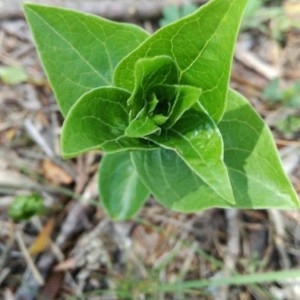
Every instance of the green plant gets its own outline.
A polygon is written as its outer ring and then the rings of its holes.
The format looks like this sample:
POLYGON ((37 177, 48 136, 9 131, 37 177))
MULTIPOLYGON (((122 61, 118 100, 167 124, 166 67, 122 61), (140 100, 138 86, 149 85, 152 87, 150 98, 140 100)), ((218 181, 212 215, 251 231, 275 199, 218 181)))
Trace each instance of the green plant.
POLYGON ((73 157, 94 148, 106 152, 101 161, 99 175, 99 191, 103 206, 113 219, 126 219, 136 213, 151 193, 164 206, 183 212, 191 212, 212 207, 267 208, 299 208, 298 198, 282 168, 270 131, 245 98, 228 87, 233 51, 242 15, 247 2, 246 0, 212 0, 194 13, 162 28, 152 35, 133 25, 112 22, 99 17, 59 8, 25 4, 25 14, 32 31, 43 65, 51 84, 61 111, 66 118, 63 127, 61 140, 62 152, 65 157, 73 157))
POLYGON ((284 137, 289 138, 293 138, 300 130, 300 118, 298 110, 295 108, 299 107, 300 101, 300 82, 295 82, 289 86, 285 88, 282 87, 279 79, 274 79, 267 85, 262 94, 262 99, 271 103, 286 107, 286 111, 281 113, 279 117, 278 117, 274 126, 284 137))
POLYGON ((272 80, 265 88, 263 92, 262 97, 264 100, 276 103, 282 104, 289 107, 295 108, 299 107, 300 101, 300 82, 296 81, 288 87, 282 89, 279 78, 275 78, 277 79, 272 80))
POLYGON ((32 193, 34 194, 26 195, 21 195, 16 197, 11 205, 9 209, 8 214, 14 221, 19 221, 28 219, 35 215, 44 213, 45 211, 45 206, 43 202, 43 198, 38 194, 36 193, 32 193))
MULTIPOLYGON (((294 19, 290 17, 288 12, 284 8, 283 1, 254 0, 248 0, 248 4, 245 12, 244 19, 242 25, 242 29, 256 29, 278 41, 282 41, 284 37, 284 33, 288 31, 292 28, 300 28, 300 25, 297 19, 294 19), (272 26, 269 25, 270 21, 272 21, 272 26)), ((288 4, 289 1, 285 1, 284 3, 288 4)))

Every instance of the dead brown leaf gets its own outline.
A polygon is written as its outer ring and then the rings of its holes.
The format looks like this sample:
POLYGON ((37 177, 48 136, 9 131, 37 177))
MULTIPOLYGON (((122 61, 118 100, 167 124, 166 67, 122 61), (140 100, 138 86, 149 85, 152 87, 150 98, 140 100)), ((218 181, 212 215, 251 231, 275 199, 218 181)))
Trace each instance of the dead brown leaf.
POLYGON ((53 230, 55 224, 55 220, 56 219, 52 218, 47 221, 47 222, 37 237, 34 242, 31 246, 29 250, 30 255, 35 255, 40 253, 44 251, 49 247, 51 239, 51 234, 53 230))
POLYGON ((59 166, 51 161, 50 159, 44 159, 41 165, 41 169, 42 173, 46 179, 55 184, 59 185, 61 184, 66 185, 71 184, 73 180, 72 176, 59 166))

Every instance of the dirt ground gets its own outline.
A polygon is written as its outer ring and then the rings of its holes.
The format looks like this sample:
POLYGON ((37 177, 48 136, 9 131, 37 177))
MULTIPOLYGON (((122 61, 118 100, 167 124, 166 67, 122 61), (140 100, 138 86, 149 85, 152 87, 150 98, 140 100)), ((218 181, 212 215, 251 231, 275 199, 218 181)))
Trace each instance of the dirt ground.
MULTIPOLYGON (((151 199, 133 220, 125 222, 112 222, 104 213, 97 196, 96 171, 102 153, 92 152, 71 160, 63 160, 60 156, 59 138, 62 120, 49 85, 42 69, 18 0, 0 0, 0 300, 63 299, 111 300, 116 299, 242 299, 300 299, 300 280, 214 286, 176 291, 159 291, 158 287, 177 282, 236 276, 240 274, 252 274, 300 268, 300 211, 256 210, 231 210, 213 209, 193 214, 180 214, 168 211, 151 199), (27 195, 35 192, 41 196, 47 209, 46 213, 26 221, 14 222, 8 215, 8 211, 16 196, 27 195)), ((300 193, 300 26, 300 5, 298 1, 287 0, 283 1, 268 1, 253 15, 245 21, 237 44, 232 73, 231 85, 247 97, 272 129, 285 169, 296 189, 300 193)), ((109 18, 134 22, 151 31, 156 30, 164 8, 171 4, 187 4, 193 1, 135 1, 131 0, 89 1, 40 1, 35 2, 61 5, 99 14, 109 18)), ((197 6, 206 1, 194 1, 197 6)))

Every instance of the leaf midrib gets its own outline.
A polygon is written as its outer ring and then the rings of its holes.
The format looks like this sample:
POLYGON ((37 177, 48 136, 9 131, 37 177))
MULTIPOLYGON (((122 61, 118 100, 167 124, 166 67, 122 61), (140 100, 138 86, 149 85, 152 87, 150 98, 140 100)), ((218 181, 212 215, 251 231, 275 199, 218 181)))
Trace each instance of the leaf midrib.
MULTIPOLYGON (((200 158, 202 163, 207 167, 207 170, 216 181, 219 182, 219 178, 216 176, 215 172, 212 172, 211 168, 201 154, 187 138, 179 132, 171 128, 170 131, 171 131, 179 136, 183 139, 188 143, 189 143, 192 149, 197 153, 200 158)), ((229 201, 221 195, 206 179, 201 176, 199 176, 207 185, 211 187, 214 192, 227 202, 229 201)), ((188 165, 188 166, 191 170, 193 172, 200 175, 194 167, 189 164, 188 165)), ((176 148, 175 151, 187 164, 187 162, 184 158, 178 151, 176 148)))
MULTIPOLYGON (((220 27, 227 15, 228 11, 230 11, 232 7, 232 6, 235 1, 231 1, 228 8, 221 19, 217 27, 214 32, 206 42, 199 53, 196 57, 190 64, 190 65, 185 68, 186 69, 181 70, 180 75, 180 81, 185 72, 186 72, 200 59, 204 51, 210 42, 216 35, 220 27)), ((176 57, 172 50, 172 54, 179 69, 180 69, 176 60, 176 57)), ((173 47, 172 45, 172 49, 173 51, 173 47)))
POLYGON ((110 84, 104 76, 100 73, 98 71, 73 45, 62 35, 56 30, 51 26, 51 24, 44 19, 40 17, 41 16, 29 7, 27 8, 43 23, 52 31, 64 42, 68 45, 89 68, 102 80, 107 84, 109 85, 110 84))

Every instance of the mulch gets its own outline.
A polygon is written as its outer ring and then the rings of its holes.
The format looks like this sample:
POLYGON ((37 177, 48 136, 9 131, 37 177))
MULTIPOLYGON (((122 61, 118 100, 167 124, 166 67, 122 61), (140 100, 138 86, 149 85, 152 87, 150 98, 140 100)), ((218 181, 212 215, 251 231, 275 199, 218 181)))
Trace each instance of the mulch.
MULTIPOLYGON (((63 160, 60 155, 59 140, 62 119, 49 85, 42 69, 18 1, 0 0, 0 68, 7 67, 14 73, 11 77, 0 79, 0 298, 5 300, 64 299, 112 300, 121 299, 300 299, 300 282, 281 282, 256 285, 211 287, 189 292, 153 292, 157 287, 166 283, 180 282, 249 273, 259 273, 300 267, 300 211, 255 210, 232 210, 212 209, 193 214, 181 214, 169 211, 159 205, 151 198, 134 220, 123 222, 113 222, 105 215, 97 196, 97 168, 102 153, 95 151, 71 160, 63 160), (16 196, 34 193, 41 195, 47 209, 46 214, 34 217, 27 221, 15 222, 8 216, 8 211, 16 196)), ((247 96, 272 129, 284 166, 296 189, 300 193, 299 145, 300 127, 287 128, 278 125, 289 118, 300 119, 300 106, 290 106, 263 96, 266 88, 271 81, 279 77, 280 89, 286 90, 300 81, 300 30, 292 27, 282 32, 280 40, 269 34, 274 27, 274 20, 269 19, 264 22, 269 32, 262 32, 256 28, 249 28, 240 34, 233 65, 231 85, 247 96)), ((157 28, 157 22, 162 13, 162 1, 152 1, 153 11, 143 15, 142 10, 128 10, 132 14, 121 17, 118 11, 110 10, 108 17, 133 21, 153 31, 157 28)), ((289 7, 291 1, 286 1, 287 18, 300 18, 299 6, 289 7)), ((87 1, 96 12, 104 14, 107 9, 93 1, 87 1)), ((125 5, 120 1, 103 1, 102 5, 125 5)), ((76 1, 77 5, 83 5, 83 1, 76 1)), ((131 5, 137 5, 136 1, 130 1, 131 5)))

